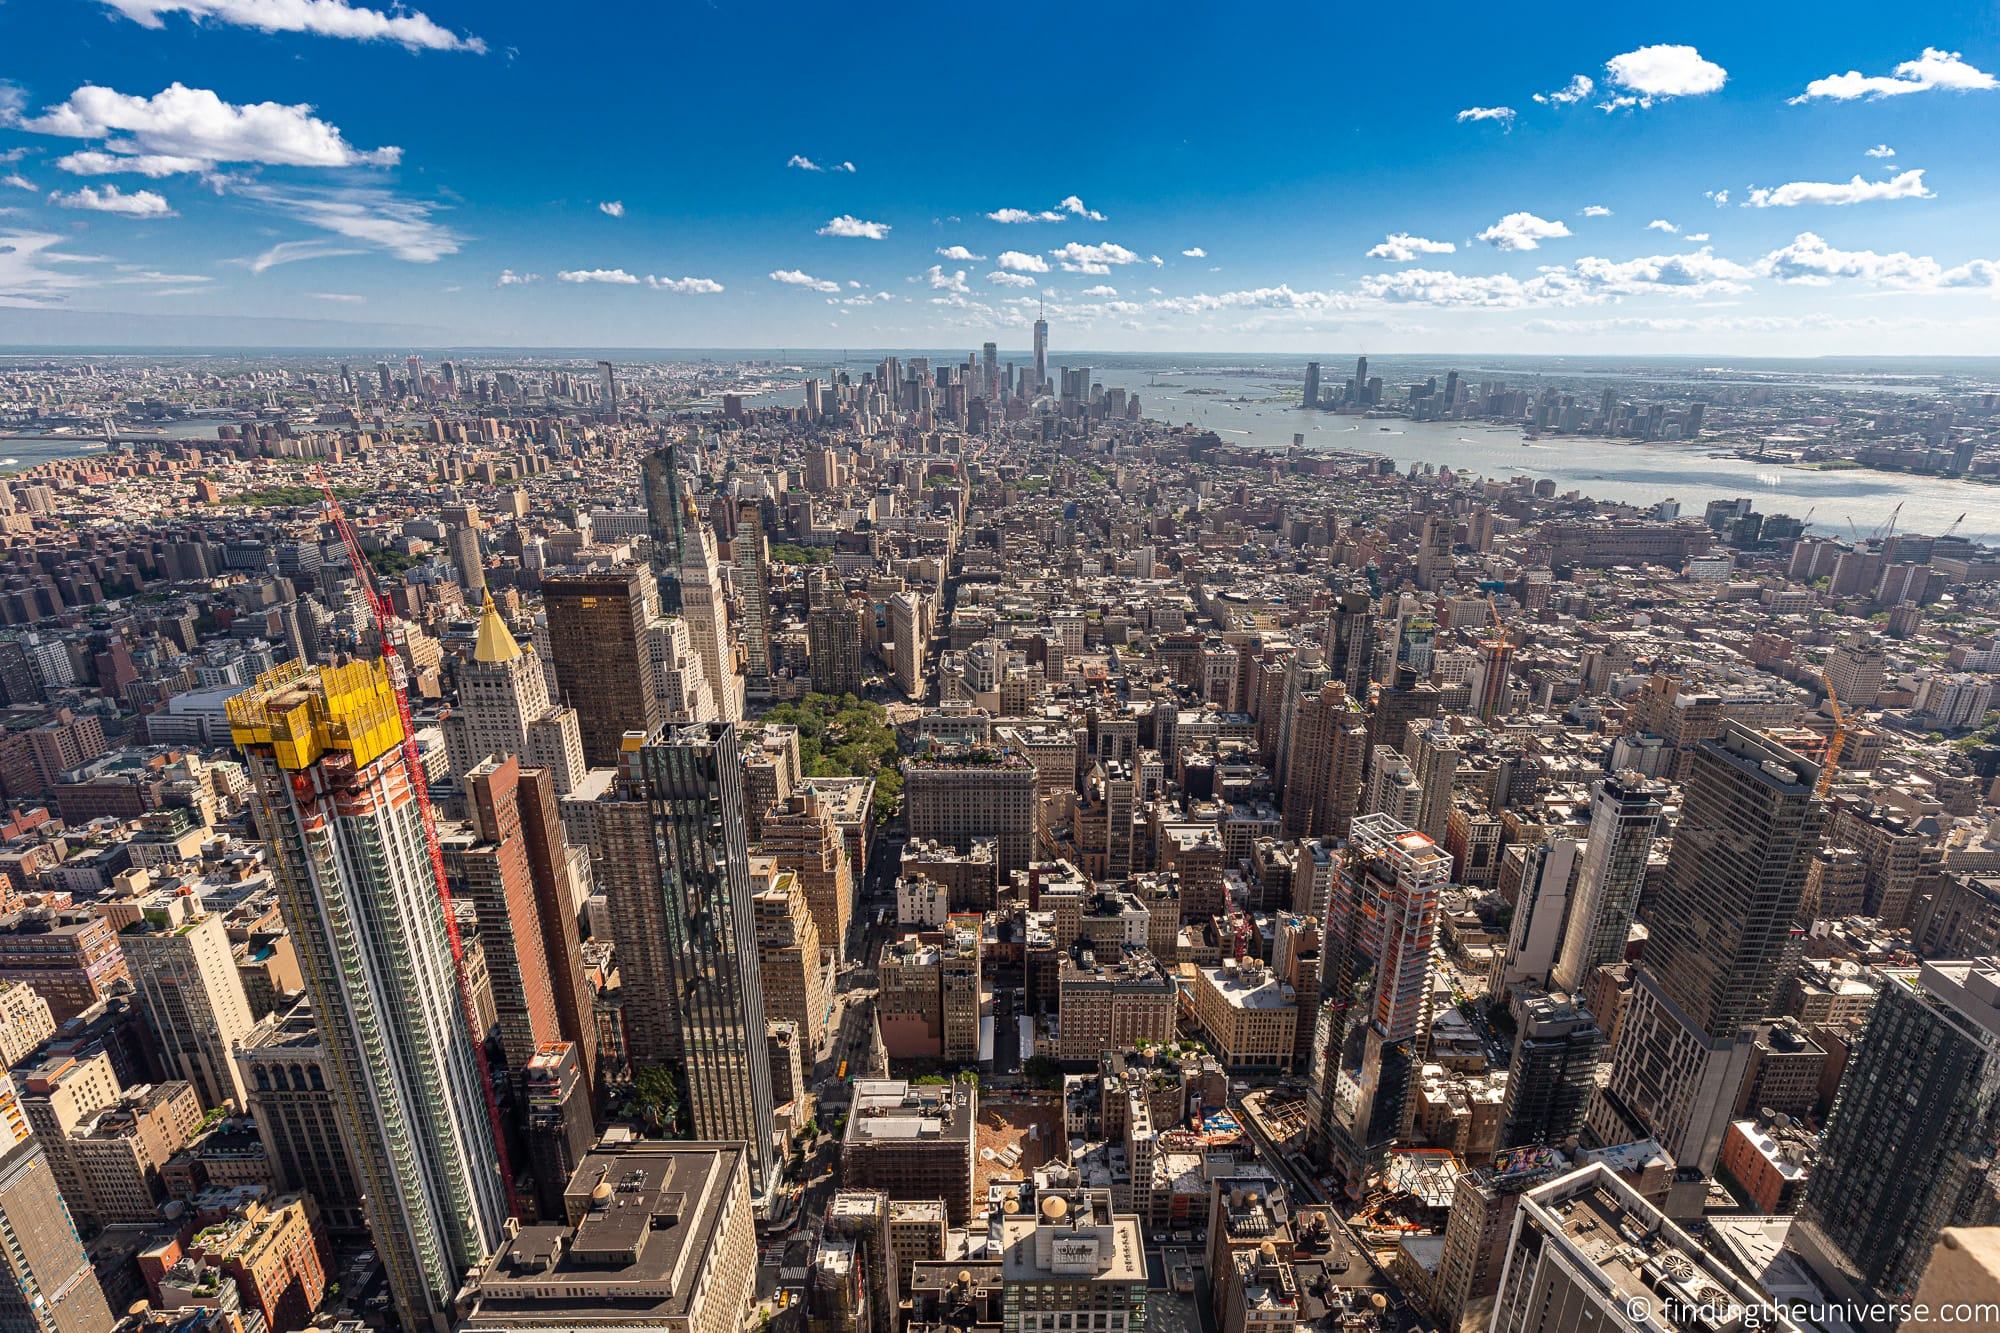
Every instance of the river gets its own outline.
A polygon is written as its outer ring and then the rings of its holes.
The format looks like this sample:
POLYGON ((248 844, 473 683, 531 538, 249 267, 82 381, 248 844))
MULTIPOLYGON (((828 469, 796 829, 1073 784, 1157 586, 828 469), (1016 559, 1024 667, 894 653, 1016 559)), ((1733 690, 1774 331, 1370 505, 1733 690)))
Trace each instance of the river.
POLYGON ((2000 487, 1959 480, 1857 469, 1819 471, 1712 454, 1700 445, 1547 436, 1528 444, 1518 429, 1463 422, 1375 421, 1302 408, 1295 400, 1272 398, 1269 386, 1234 375, 1191 372, 1157 375, 1149 369, 1108 367, 1093 376, 1099 383, 1136 392, 1148 418, 1210 429, 1229 442, 1283 448, 1301 433, 1308 448, 1360 449, 1388 455, 1400 464, 1429 463, 1490 477, 1531 476, 1601 499, 1647 505, 1669 498, 1680 500, 1683 513, 1699 516, 1709 500, 1749 496, 1760 513, 1812 514, 1811 528, 1829 535, 1848 536, 1850 517, 1863 535, 1885 523, 1900 502, 1899 531, 1939 534, 1965 513, 1957 535, 2000 543, 2000 487))

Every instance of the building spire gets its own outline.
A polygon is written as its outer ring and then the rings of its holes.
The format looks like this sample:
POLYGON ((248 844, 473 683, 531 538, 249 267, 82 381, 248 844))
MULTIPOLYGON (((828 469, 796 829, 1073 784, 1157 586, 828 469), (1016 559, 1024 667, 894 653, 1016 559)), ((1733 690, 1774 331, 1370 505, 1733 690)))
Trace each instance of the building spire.
POLYGON ((522 656, 523 651, 498 611, 489 590, 484 599, 473 656, 476 662, 491 664, 510 662, 522 656))

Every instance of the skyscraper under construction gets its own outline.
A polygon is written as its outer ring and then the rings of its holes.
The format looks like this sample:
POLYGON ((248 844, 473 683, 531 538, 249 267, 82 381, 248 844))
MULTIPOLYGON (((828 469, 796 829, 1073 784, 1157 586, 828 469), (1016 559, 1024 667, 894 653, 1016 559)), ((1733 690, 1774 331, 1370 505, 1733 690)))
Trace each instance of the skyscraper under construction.
POLYGON ((451 924, 431 858, 418 787, 405 759, 405 727, 386 666, 372 662, 316 670, 294 662, 271 672, 228 704, 232 736, 249 764, 260 831, 269 847, 283 913, 322 1033, 338 1111, 367 1196, 371 1231, 406 1330, 447 1330, 460 1279, 498 1247, 508 1210, 481 1055, 467 1022, 451 924))

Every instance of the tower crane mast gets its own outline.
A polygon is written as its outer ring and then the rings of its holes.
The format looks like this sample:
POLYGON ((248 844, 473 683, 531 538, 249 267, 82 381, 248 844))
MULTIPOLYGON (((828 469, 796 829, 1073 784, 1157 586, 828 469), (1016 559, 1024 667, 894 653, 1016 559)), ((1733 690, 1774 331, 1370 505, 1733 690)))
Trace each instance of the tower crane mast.
POLYGON ((366 598, 377 637, 379 658, 384 662, 390 678, 402 728, 403 759, 416 803, 450 949, 462 1013, 469 1032, 493 1139, 494 1150, 511 1211, 520 1214, 507 1147, 507 1138, 465 961, 464 949, 453 908, 445 865, 408 696, 401 621, 390 599, 378 588, 357 534, 321 468, 314 471, 335 529, 366 598))

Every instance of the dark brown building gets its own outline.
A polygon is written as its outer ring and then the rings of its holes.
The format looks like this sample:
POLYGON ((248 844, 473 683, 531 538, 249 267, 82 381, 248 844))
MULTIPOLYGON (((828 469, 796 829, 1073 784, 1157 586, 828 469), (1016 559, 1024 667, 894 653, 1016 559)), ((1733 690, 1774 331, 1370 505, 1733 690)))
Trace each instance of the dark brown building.
POLYGON ((622 736, 630 730, 651 735, 662 720, 654 678, 654 654, 648 628, 650 603, 645 582, 651 575, 636 566, 618 570, 553 575, 544 581, 543 592, 552 655, 562 702, 578 710, 585 760, 591 767, 616 767, 622 736))

